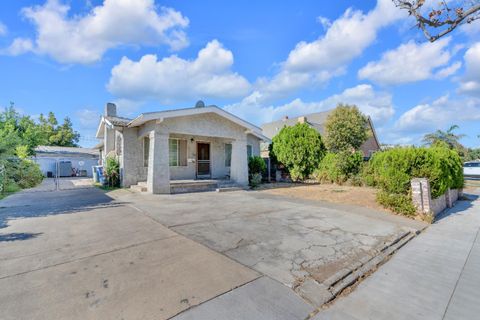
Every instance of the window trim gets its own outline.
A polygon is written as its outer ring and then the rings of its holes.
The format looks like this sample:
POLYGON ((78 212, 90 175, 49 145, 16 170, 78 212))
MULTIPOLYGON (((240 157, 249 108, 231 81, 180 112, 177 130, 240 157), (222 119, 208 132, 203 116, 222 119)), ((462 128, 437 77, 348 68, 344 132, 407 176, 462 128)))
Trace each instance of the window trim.
POLYGON ((247 145, 246 149, 247 148, 246 152, 247 154, 247 159, 251 157, 253 157, 253 146, 251 144, 247 144, 247 145), (249 147, 250 149, 250 156, 249 153, 249 147))
POLYGON ((169 167, 175 167, 173 168, 182 167, 188 167, 188 140, 183 138, 175 138, 169 137, 168 140, 169 140, 168 145, 169 163, 169 167), (176 165, 171 165, 170 162, 170 140, 175 140, 176 142, 177 147, 176 154, 176 165), (185 148, 186 148, 185 153, 186 151, 186 165, 180 165, 180 145, 179 140, 186 141, 185 148))

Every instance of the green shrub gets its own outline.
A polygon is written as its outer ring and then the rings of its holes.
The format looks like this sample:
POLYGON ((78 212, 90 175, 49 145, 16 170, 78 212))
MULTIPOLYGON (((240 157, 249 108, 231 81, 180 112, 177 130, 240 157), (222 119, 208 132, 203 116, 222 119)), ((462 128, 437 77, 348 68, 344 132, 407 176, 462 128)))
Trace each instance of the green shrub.
POLYGON ((38 164, 30 160, 21 160, 18 165, 18 169, 14 178, 16 184, 22 189, 34 187, 43 181, 43 175, 38 164))
POLYGON ((413 204, 411 200, 411 196, 403 194, 393 194, 383 191, 379 191, 376 196, 377 202, 397 213, 402 214, 408 216, 412 216, 416 214, 416 209, 413 204))
POLYGON ((105 172, 105 176, 109 187, 119 187, 120 185, 119 163, 118 159, 114 156, 108 156, 106 159, 105 172))
POLYGON ((342 184, 353 177, 358 175, 361 169, 363 161, 363 155, 359 152, 351 152, 343 151, 338 153, 327 153, 320 163, 318 169, 316 169, 312 175, 314 179, 320 182, 325 182, 342 184))
POLYGON ((261 174, 265 173, 267 169, 266 166, 265 162, 262 157, 256 156, 249 157, 248 164, 249 174, 252 175, 257 173, 261 174))
POLYGON ((445 193, 448 188, 461 188, 463 185, 463 166, 459 155, 453 150, 441 147, 420 148, 410 147, 405 148, 395 148, 387 151, 375 153, 364 172, 364 175, 370 176, 365 179, 369 184, 374 185, 389 193, 398 194, 408 194, 410 190, 410 182, 412 178, 418 178, 423 177, 427 178, 430 182, 432 193, 432 197, 435 198, 445 193))
POLYGON ((249 183, 250 185, 253 189, 257 187, 261 184, 262 180, 262 175, 259 173, 253 173, 255 174, 251 175, 249 183))
POLYGON ((440 146, 425 148, 420 148, 410 147, 396 148, 381 152, 376 153, 362 171, 363 180, 367 185, 379 187, 382 191, 377 194, 377 201, 386 207, 391 209, 396 212, 408 215, 414 214, 415 208, 411 200, 411 178, 427 178, 430 183, 432 198, 437 198, 446 192, 448 188, 455 189, 463 187, 463 166, 460 157, 456 151, 440 146))
POLYGON ((21 189, 30 188, 34 187, 40 183, 43 179, 43 175, 38 164, 30 160, 18 159, 11 159, 1 162, 1 167, 4 168, 3 173, 0 177, 0 182, 1 188, 0 188, 3 193, 8 193, 15 192, 21 189))
POLYGON ((286 167, 289 172, 292 179, 296 181, 308 178, 313 171, 317 168, 325 153, 325 149, 320 134, 306 123, 302 124, 298 123, 294 126, 285 126, 272 140, 273 144, 272 151, 277 160, 286 167))

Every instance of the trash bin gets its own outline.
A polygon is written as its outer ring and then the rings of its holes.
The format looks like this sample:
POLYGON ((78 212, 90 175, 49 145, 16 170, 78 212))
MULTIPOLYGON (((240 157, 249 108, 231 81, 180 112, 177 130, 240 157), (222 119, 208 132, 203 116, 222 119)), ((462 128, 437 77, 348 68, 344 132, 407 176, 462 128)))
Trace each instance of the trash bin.
POLYGON ((99 181, 98 172, 97 174, 96 166, 92 166, 92 175, 93 181, 94 183, 98 183, 99 181))

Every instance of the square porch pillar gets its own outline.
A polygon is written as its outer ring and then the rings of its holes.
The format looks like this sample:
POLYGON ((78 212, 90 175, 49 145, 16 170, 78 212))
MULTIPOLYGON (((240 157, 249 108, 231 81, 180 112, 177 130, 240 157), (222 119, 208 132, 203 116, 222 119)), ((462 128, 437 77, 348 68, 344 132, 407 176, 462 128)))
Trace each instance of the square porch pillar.
POLYGON ((248 186, 248 170, 247 147, 246 136, 245 139, 237 140, 233 141, 232 146, 231 165, 230 174, 230 178, 238 184, 242 186, 248 186))
POLYGON ((169 156, 169 145, 168 143, 169 135, 160 133, 156 130, 154 130, 150 133, 149 156, 148 165, 147 188, 149 193, 158 194, 170 194, 170 179, 169 156))

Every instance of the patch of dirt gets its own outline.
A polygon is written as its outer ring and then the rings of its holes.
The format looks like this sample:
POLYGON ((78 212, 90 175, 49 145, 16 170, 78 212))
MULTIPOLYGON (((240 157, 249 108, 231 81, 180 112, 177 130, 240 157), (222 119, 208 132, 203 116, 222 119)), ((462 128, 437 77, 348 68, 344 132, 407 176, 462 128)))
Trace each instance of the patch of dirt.
POLYGON ((376 202, 376 194, 379 190, 368 187, 360 187, 330 184, 320 184, 310 185, 287 183, 273 183, 266 185, 262 185, 261 192, 262 192, 289 197, 312 200, 347 204, 360 206, 382 211, 387 212, 391 212, 376 202))

